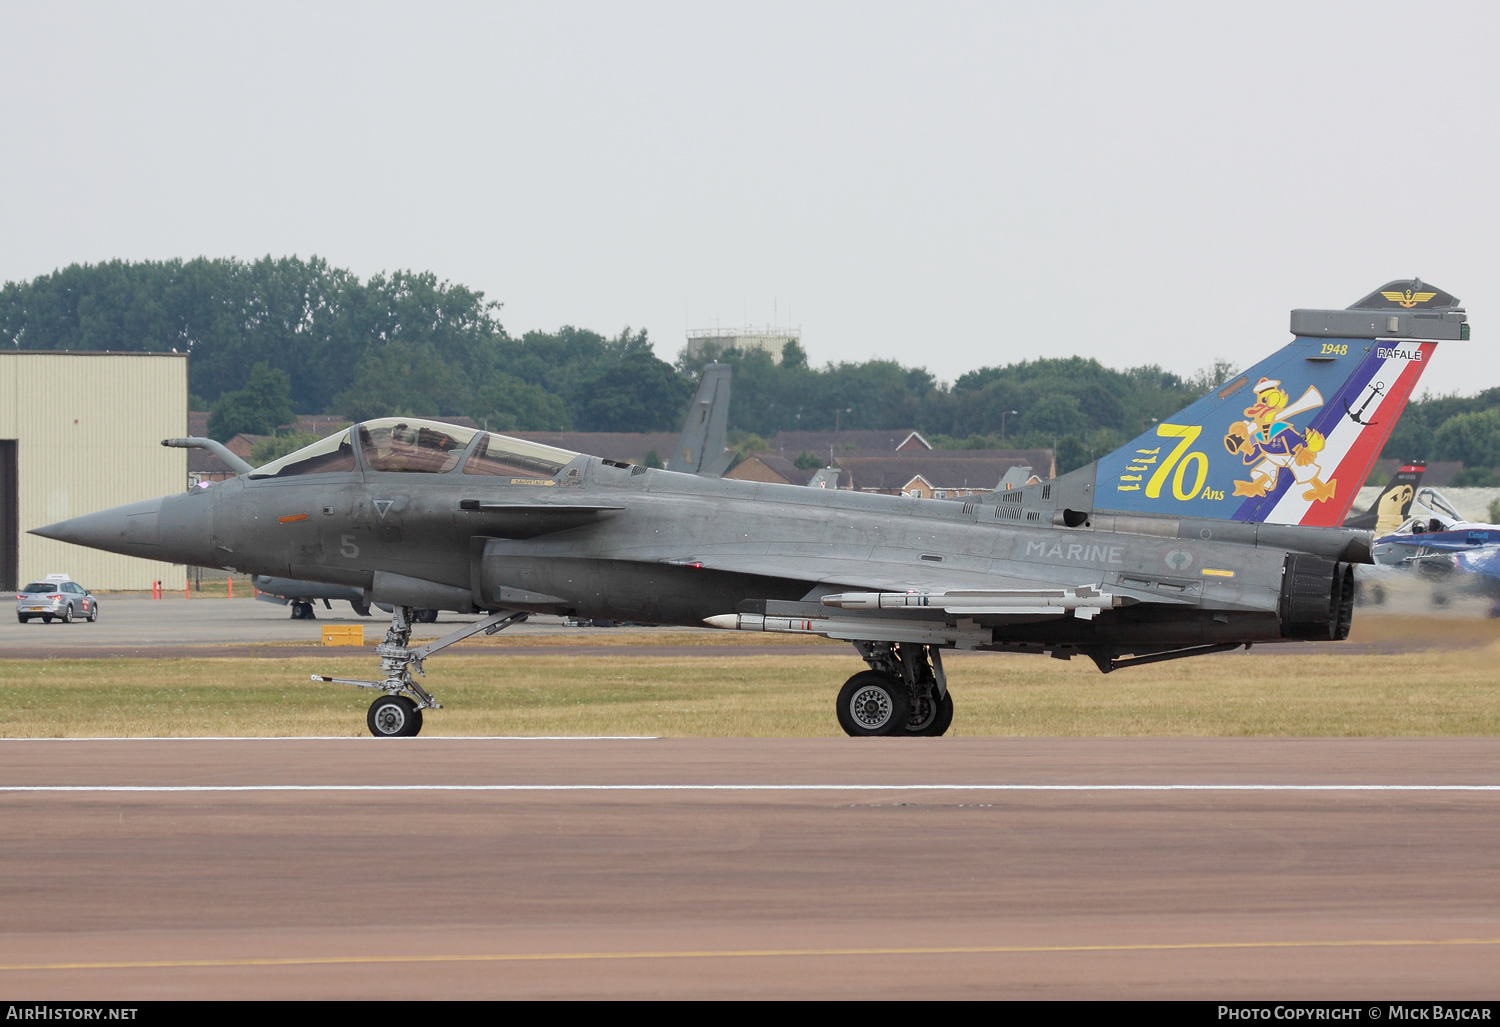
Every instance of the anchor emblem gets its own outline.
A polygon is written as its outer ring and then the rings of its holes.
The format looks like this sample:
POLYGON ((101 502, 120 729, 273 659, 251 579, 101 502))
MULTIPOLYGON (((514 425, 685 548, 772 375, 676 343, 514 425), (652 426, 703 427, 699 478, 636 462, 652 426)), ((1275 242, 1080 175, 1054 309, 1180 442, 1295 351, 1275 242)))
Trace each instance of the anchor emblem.
POLYGON ((1371 392, 1360 406, 1357 412, 1351 409, 1346 399, 1342 402, 1350 419, 1364 426, 1368 426, 1377 423, 1372 421, 1365 421, 1362 416, 1375 397, 1383 395, 1384 387, 1382 382, 1377 381, 1370 386, 1371 392))

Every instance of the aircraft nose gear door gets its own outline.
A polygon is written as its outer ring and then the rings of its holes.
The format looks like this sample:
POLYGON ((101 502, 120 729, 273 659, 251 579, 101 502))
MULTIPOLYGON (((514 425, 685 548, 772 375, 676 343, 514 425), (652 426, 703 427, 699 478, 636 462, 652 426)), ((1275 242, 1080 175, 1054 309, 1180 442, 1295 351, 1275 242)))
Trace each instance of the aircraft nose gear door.
POLYGON ((367 713, 367 726, 375 737, 408 737, 418 735, 423 723, 422 710, 443 708, 412 676, 412 670, 425 677, 423 662, 448 646, 479 633, 492 634, 529 618, 527 613, 498 612, 484 619, 465 626, 433 642, 415 649, 409 648, 413 608, 397 606, 393 609, 391 625, 384 639, 376 648, 385 677, 378 681, 311 675, 314 682, 337 683, 382 690, 387 694, 375 700, 367 713))

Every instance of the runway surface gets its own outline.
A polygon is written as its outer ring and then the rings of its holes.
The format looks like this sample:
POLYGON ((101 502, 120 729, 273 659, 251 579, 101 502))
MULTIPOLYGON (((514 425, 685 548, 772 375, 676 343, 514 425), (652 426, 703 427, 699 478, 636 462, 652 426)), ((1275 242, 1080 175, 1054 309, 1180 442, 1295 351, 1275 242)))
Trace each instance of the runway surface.
POLYGON ((26 997, 895 997, 1493 998, 1500 951, 1500 740, 976 740, 557 740, 554 739, 0 740, 0 853, 8 883, 0 914, 0 987, 26 997))

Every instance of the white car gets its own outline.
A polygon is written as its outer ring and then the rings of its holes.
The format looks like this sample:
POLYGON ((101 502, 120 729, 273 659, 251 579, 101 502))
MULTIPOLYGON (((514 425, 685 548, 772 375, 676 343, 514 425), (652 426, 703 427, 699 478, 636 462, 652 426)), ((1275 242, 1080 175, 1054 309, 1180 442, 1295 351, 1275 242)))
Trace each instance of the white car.
POLYGON ((98 600, 82 586, 63 575, 49 575, 47 580, 30 582, 17 594, 17 615, 19 622, 26 623, 37 616, 45 623, 51 623, 54 617, 67 624, 80 617, 92 623, 98 619, 99 611, 98 600))

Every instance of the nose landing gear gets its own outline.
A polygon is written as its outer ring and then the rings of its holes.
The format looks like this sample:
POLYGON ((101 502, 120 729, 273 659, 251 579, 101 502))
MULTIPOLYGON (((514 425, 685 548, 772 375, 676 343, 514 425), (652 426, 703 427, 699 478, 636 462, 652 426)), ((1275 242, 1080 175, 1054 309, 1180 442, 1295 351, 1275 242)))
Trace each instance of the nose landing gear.
POLYGON ((367 716, 367 724, 372 734, 377 737, 406 737, 418 735, 422 726, 422 711, 413 700, 404 695, 388 695, 376 700, 369 709, 367 716))
POLYGON ((385 678, 377 681, 311 675, 311 681, 347 684, 362 688, 380 689, 386 693, 372 704, 367 714, 367 726, 375 737, 408 737, 417 735, 423 724, 422 710, 441 709, 442 705, 416 681, 411 672, 425 676, 423 661, 450 645, 479 633, 492 634, 527 619, 528 613, 499 612, 416 649, 409 648, 413 608, 397 606, 392 610, 392 622, 384 639, 376 648, 385 678))

